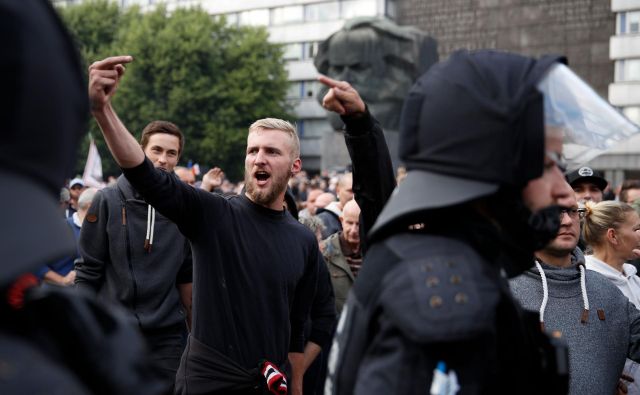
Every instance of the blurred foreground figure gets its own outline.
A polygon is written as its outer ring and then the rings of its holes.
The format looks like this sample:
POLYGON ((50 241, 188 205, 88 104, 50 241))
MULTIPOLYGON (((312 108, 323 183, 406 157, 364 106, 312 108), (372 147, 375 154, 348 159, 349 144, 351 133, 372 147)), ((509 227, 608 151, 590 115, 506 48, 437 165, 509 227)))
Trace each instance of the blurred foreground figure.
POLYGON ((3 139, 0 149, 0 184, 13 192, 1 194, 0 290, 2 297, 0 301, 0 394, 160 394, 152 373, 147 370, 141 340, 117 310, 107 310, 88 297, 58 287, 38 288, 35 276, 26 273, 32 272, 46 264, 74 253, 76 249, 73 235, 60 215, 58 203, 59 187, 71 172, 78 142, 84 130, 88 109, 88 102, 77 55, 71 41, 49 2, 44 0, 17 1, 0 0, 0 35, 3 49, 0 55, 0 70, 3 76, 3 88, 0 92, 0 123, 3 139))
MULTIPOLYGON (((397 187, 369 234, 370 245, 359 275, 343 309, 329 360, 326 394, 423 394, 427 393, 494 394, 514 391, 523 394, 566 394, 567 386, 566 347, 542 334, 535 316, 522 311, 509 292, 505 275, 515 276, 533 264, 533 252, 546 245, 558 232, 560 208, 553 203, 572 194, 561 169, 563 130, 545 122, 543 107, 548 96, 536 86, 557 67, 564 67, 562 58, 548 57, 538 60, 505 53, 486 51, 471 53, 462 51, 454 53, 448 60, 432 67, 413 87, 404 105, 401 120, 400 156, 408 171, 403 183, 397 187)), ((358 111, 338 113, 358 118, 362 129, 379 127, 363 106, 358 111)), ((334 94, 339 98, 353 88, 337 83, 334 94)))

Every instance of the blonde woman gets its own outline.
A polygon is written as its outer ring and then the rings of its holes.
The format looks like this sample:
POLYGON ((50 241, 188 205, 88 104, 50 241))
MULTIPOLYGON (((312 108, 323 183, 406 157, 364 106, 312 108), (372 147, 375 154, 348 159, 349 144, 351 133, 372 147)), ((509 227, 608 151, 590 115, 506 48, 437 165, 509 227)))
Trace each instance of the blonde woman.
MULTIPOLYGON (((586 202, 584 221, 582 232, 584 240, 593 249, 593 255, 586 256, 586 267, 603 275, 615 284, 636 308, 640 309, 640 277, 636 276, 637 269, 632 265, 625 262, 631 259, 637 258, 640 252, 640 218, 635 210, 626 203, 614 201, 604 201, 599 203, 586 202)), ((640 394, 640 365, 628 359, 624 371, 625 375, 633 377, 635 381, 629 385, 628 394, 640 394)))

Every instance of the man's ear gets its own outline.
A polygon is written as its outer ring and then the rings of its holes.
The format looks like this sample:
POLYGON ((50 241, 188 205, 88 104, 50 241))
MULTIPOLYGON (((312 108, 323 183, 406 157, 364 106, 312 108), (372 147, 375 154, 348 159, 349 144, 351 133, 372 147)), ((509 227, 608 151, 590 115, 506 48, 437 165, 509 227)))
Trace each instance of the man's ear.
POLYGON ((302 167, 302 162, 300 158, 298 156, 293 162, 291 166, 291 172, 294 176, 295 175, 301 171, 302 167))

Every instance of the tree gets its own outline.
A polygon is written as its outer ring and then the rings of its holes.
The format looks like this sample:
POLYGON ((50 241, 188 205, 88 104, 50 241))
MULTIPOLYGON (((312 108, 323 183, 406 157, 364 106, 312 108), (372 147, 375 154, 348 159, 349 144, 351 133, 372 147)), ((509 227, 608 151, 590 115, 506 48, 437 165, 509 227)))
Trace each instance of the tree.
MULTIPOLYGON (((150 120, 163 119, 176 123, 186 136, 186 146, 181 161, 185 162, 190 159, 205 166, 220 166, 232 180, 242 176, 245 140, 248 126, 257 119, 267 117, 291 118, 285 99, 287 80, 281 46, 267 42, 268 34, 264 28, 228 26, 223 18, 213 18, 201 9, 179 9, 171 13, 161 6, 154 11, 144 14, 136 7, 123 12, 104 0, 65 9, 62 14, 64 19, 81 45, 82 52, 89 62, 113 54, 131 54, 135 61, 129 65, 119 91, 114 98, 114 106, 129 129, 137 136, 150 120)), ((100 133, 92 133, 98 141, 98 147, 104 147, 100 133)), ((97 131, 92 121, 92 129, 97 131)))

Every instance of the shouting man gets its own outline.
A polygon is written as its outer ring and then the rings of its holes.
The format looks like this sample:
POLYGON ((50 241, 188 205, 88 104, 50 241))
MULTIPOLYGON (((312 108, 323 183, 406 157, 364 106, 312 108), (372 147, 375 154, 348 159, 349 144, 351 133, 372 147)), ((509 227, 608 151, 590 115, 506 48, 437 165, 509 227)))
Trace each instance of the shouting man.
POLYGON ((155 169, 133 137, 118 118, 110 102, 125 71, 124 65, 134 60, 129 56, 117 56, 94 63, 90 68, 89 93, 93 112, 114 157, 135 189, 161 213, 174 222, 191 243, 194 259, 194 314, 192 331, 176 378, 176 392, 184 394, 261 394, 268 390, 275 393, 287 386, 286 377, 280 373, 289 359, 291 366, 291 385, 293 394, 302 394, 303 354, 303 327, 314 296, 321 257, 314 235, 290 216, 284 208, 284 196, 289 178, 300 171, 299 142, 295 127, 286 121, 268 118, 256 121, 249 129, 245 163, 245 193, 239 196, 225 197, 188 186, 165 172, 155 169))

